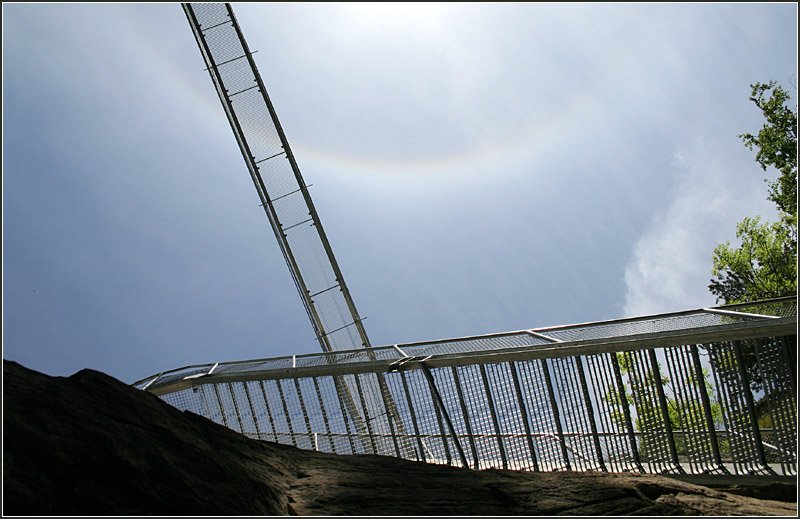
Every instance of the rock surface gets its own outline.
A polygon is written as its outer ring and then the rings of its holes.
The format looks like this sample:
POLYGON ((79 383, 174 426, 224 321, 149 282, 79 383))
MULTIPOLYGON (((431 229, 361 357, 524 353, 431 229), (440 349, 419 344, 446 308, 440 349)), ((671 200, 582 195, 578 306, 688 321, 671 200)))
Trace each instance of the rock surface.
POLYGON ((548 515, 797 515, 797 503, 765 500, 719 491, 658 476, 562 472, 554 473, 526 473, 500 470, 474 471, 375 456, 341 456, 300 450, 292 447, 250 439, 196 415, 173 408, 152 395, 134 389, 102 373, 85 369, 70 377, 51 377, 3 360, 3 515, 548 515))

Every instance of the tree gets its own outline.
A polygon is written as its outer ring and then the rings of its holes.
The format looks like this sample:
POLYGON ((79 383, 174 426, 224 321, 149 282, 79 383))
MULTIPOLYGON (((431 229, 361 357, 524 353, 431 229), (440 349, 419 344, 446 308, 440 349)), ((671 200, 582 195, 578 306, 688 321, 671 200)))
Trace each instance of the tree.
POLYGON ((745 132, 739 136, 750 150, 757 148, 756 160, 765 172, 769 166, 773 166, 781 173, 777 180, 769 183, 770 187, 768 199, 776 203, 783 214, 796 216, 797 212, 797 113, 787 106, 790 95, 773 81, 766 84, 758 83, 751 85, 752 93, 750 99, 762 112, 767 121, 756 136, 745 132), (765 94, 772 90, 769 100, 765 100, 765 94))
MULTIPOLYGON (((709 429, 699 391, 705 391, 709 398, 712 421, 715 427, 723 421, 721 406, 714 399, 707 368, 702 368, 702 381, 690 370, 683 372, 678 380, 672 381, 665 374, 664 368, 658 363, 658 376, 649 366, 649 360, 632 352, 618 352, 616 355, 623 381, 624 400, 616 387, 611 386, 605 395, 605 401, 611 405, 610 418, 620 430, 626 430, 623 402, 627 402, 633 418, 634 431, 642 432, 637 447, 642 462, 669 461, 668 439, 665 433, 664 415, 658 395, 658 384, 665 395, 666 408, 673 434, 673 439, 678 457, 687 457, 692 450, 696 457, 698 452, 709 448, 703 435, 709 429)), ((720 445, 723 451, 729 450, 728 445, 720 445)))
POLYGON ((766 180, 769 186, 768 199, 776 204, 780 217, 778 223, 762 222, 760 217, 746 218, 737 225, 737 237, 741 242, 741 246, 733 247, 729 241, 719 245, 713 251, 712 279, 708 289, 717 297, 717 302, 736 303, 797 294, 797 111, 788 106, 790 95, 773 81, 751 85, 752 91, 750 99, 762 112, 766 121, 757 135, 746 133, 738 135, 749 149, 757 149, 756 160, 765 172, 772 166, 779 172, 776 180, 766 180))
POLYGON ((734 249, 729 241, 714 248, 714 255, 712 273, 716 278, 711 280, 710 291, 728 303, 753 301, 793 294, 797 289, 796 227, 787 226, 782 222, 762 223, 759 216, 752 218, 746 218, 737 225, 737 236, 741 241, 741 245, 734 249))

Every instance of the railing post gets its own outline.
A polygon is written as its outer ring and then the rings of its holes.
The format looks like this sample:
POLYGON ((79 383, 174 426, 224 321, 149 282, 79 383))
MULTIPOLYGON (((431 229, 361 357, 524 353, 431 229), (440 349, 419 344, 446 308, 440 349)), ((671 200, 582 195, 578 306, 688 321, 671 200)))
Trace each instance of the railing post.
POLYGON ((706 389, 705 376, 702 371, 700 356, 696 345, 690 345, 691 356, 694 367, 695 376, 698 382, 701 401, 706 425, 709 431, 709 436, 715 463, 719 470, 727 474, 728 470, 725 467, 721 458, 721 453, 712 413, 710 400, 706 389))
POLYGON ((503 444, 500 427, 491 392, 491 389, 488 382, 485 367, 482 363, 479 367, 490 412, 491 417, 495 431, 502 464, 504 469, 508 469, 508 460, 505 448, 503 444))
POLYGON ((274 418, 272 412, 264 382, 265 381, 259 381, 259 384, 261 391, 265 404, 265 408, 267 415, 268 420, 272 430, 274 442, 278 442, 278 434, 274 418))
POLYGON ((527 411, 527 406, 522 394, 519 378, 517 371, 517 366, 515 362, 509 362, 510 369, 520 412, 530 453, 534 471, 539 471, 538 461, 533 442, 532 434, 530 429, 529 418, 527 411))
POLYGON ((295 435, 290 415, 284 393, 281 382, 283 381, 279 379, 275 381, 278 391, 279 396, 282 406, 289 433, 292 443, 296 447, 298 447, 297 439, 295 435))
POLYGON ((224 409, 217 384, 212 384, 217 401, 217 405, 220 411, 221 416, 223 423, 224 427, 229 427, 227 417, 225 413, 224 409))
POLYGON ((353 377, 355 381, 356 388, 362 408, 364 412, 364 420, 372 449, 373 454, 383 454, 378 449, 373 432, 371 422, 372 419, 369 415, 369 410, 366 404, 358 374, 354 374, 353 377))
POLYGON ((253 421, 257 437, 261 440, 262 439, 262 433, 258 423, 258 419, 249 389, 248 388, 248 382, 243 382, 244 390, 253 421))
POLYGON ((404 371, 399 371, 400 376, 404 390, 412 424, 413 426, 419 449, 418 460, 420 456, 425 463, 426 459, 424 446, 423 446, 413 402, 411 398, 405 373, 404 371))
MULTIPOLYGON (((396 457, 403 458, 398 441, 395 425, 397 423, 395 420, 399 415, 395 406, 393 412, 390 408, 390 400, 394 406, 394 401, 394 400, 384 379, 383 383, 379 385, 380 392, 386 412, 385 416, 389 427, 389 430, 396 454, 396 457)), ((403 424, 397 424, 399 429, 403 431, 403 424)))
POLYGON ((767 463, 760 432, 760 428, 756 414, 754 402, 747 375, 741 350, 740 341, 733 341, 732 345, 736 360, 736 362, 742 382, 743 393, 755 441, 755 448, 758 460, 763 469, 770 473, 774 473, 767 463))
POLYGON ((653 379, 653 383, 655 387, 660 406, 662 417, 664 423, 670 455, 675 468, 682 475, 684 471, 679 462, 673 429, 671 423, 667 401, 661 380, 661 375, 654 349, 649 349, 648 351, 653 379))
POLYGON ((566 443, 562 427, 560 414, 557 401, 554 392, 550 372, 547 363, 547 359, 541 359, 541 364, 549 399, 553 413, 553 416, 557 431, 558 438, 562 454, 563 459, 566 465, 566 470, 571 470, 571 464, 569 460, 566 443))
POLYGON ((326 409, 318 383, 317 377, 311 377, 314 385, 315 391, 322 415, 323 423, 325 427, 325 432, 333 453, 338 454, 335 442, 334 441, 326 409))
POLYGON ((301 390, 299 380, 298 378, 293 378, 295 388, 298 398, 300 405, 300 409, 304 419, 304 423, 306 427, 306 431, 309 435, 309 439, 313 441, 316 445, 316 433, 314 433, 314 438, 311 437, 312 431, 310 420, 303 396, 301 390))
POLYGON ((475 437, 472 428, 469 414, 456 367, 452 366, 451 370, 464 421, 467 437, 474 460, 474 467, 476 470, 480 468, 480 462, 475 442, 475 437))
POLYGON ((584 371, 582 362, 580 356, 576 356, 575 360, 584 401, 587 411, 588 419, 590 426, 593 442, 596 452, 598 462, 602 471, 607 471, 603 456, 594 415, 594 407, 592 404, 584 371))
MULTIPOLYGON (((352 432, 348 418, 349 417, 356 423, 363 425, 355 408, 351 393, 346 388, 340 387, 345 385, 344 377, 334 376, 332 377, 338 398, 340 409, 345 427, 347 438, 350 445, 352 454, 357 454, 352 432), (346 409, 345 401, 346 397, 349 404, 346 409), (352 414, 347 413, 349 408, 352 414)), ((359 445, 363 446, 363 440, 359 437, 359 445)))
POLYGON ((425 376, 430 388, 432 394, 438 407, 446 422, 454 441, 454 444, 458 452, 462 462, 462 467, 468 467, 469 465, 455 429, 436 385, 435 381, 429 368, 424 362, 420 362, 421 368, 425 376))
POLYGON ((640 472, 644 472, 639 453, 632 420, 630 412, 630 405, 627 399, 627 395, 625 385, 622 378, 619 363, 616 352, 611 352, 610 356, 618 391, 620 404, 625 422, 625 426, 628 432, 628 436, 632 454, 636 465, 640 472))

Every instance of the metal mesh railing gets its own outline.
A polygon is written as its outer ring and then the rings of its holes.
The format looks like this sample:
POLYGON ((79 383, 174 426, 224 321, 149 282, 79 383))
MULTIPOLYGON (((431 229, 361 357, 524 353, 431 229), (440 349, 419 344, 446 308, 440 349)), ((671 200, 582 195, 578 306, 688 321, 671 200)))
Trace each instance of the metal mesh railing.
POLYGON ((722 307, 608 322, 374 348, 373 358, 360 351, 325 353, 183 368, 137 382, 180 409, 190 410, 251 437, 340 454, 372 453, 478 469, 496 467, 523 470, 638 471, 655 473, 758 474, 796 475, 796 301, 786 299, 748 305, 746 316, 727 315, 746 307, 722 307), (594 330, 578 340, 551 343, 553 330, 594 330), (385 380, 386 394, 369 393, 379 375, 385 380), (387 412, 387 401, 395 402, 396 413, 387 412), (686 328, 687 318, 701 326, 686 328), (352 392, 341 391, 344 383, 352 392))

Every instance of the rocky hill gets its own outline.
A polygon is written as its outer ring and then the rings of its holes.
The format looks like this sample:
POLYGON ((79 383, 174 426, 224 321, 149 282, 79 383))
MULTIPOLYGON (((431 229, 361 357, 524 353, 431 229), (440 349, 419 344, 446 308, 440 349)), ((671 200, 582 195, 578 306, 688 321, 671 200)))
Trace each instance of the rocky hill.
POLYGON ((376 456, 342 456, 305 451, 272 443, 252 440, 196 415, 176 410, 152 395, 134 389, 102 373, 85 369, 70 377, 51 377, 3 360, 3 515, 548 515, 797 515, 797 503, 763 500, 681 482, 661 476, 571 473, 523 473, 499 470, 473 471, 376 456))

